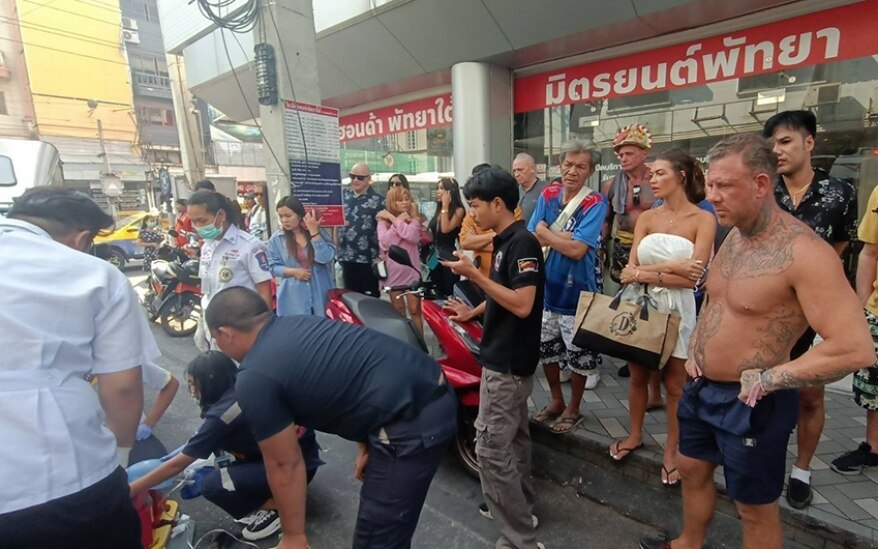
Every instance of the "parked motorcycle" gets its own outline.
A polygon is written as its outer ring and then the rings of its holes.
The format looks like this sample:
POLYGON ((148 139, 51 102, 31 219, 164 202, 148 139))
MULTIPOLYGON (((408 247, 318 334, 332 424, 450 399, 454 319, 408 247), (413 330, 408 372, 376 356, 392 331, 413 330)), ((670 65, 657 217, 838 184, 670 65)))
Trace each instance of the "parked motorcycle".
MULTIPOLYGON (((400 287, 386 287, 384 291, 404 291, 398 298, 403 299, 405 295, 416 294, 422 297, 422 313, 425 321, 435 336, 444 354, 436 359, 458 398, 458 429, 454 445, 455 452, 461 463, 470 474, 478 476, 479 468, 475 448, 475 420, 478 414, 481 367, 479 360, 479 346, 482 335, 482 325, 475 321, 460 323, 451 320, 449 312, 443 309, 444 301, 434 293, 432 283, 419 280, 411 285, 400 287)), ((326 312, 327 317, 347 323, 366 326, 429 352, 426 342, 409 320, 401 317, 392 304, 387 301, 344 289, 329 290, 326 312)), ((478 298, 478 292, 470 282, 464 280, 455 287, 455 296, 474 306, 478 298)), ((398 246, 390 246, 389 257, 398 263, 414 268, 406 251, 398 246)))
POLYGON ((198 259, 190 259, 190 255, 184 250, 165 242, 157 252, 158 259, 153 260, 147 280, 147 288, 142 297, 142 304, 152 322, 158 319, 164 331, 172 337, 184 337, 195 333, 201 314, 201 295, 198 259))

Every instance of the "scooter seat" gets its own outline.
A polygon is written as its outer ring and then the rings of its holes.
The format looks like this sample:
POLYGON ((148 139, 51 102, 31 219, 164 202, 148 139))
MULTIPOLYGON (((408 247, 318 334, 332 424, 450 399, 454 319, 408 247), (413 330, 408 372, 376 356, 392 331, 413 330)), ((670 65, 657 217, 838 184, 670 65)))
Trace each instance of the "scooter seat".
POLYGON ((364 326, 400 340, 427 352, 426 344, 414 328, 409 320, 402 317, 400 315, 390 302, 363 294, 355 292, 347 292, 341 295, 341 299, 354 315, 361 320, 364 326))

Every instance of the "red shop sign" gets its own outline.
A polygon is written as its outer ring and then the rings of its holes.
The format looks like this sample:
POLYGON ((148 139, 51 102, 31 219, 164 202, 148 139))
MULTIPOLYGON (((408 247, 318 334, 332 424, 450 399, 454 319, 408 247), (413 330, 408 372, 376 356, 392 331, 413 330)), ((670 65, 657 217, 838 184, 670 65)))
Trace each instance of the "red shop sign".
POLYGON ((519 78, 514 81, 514 108, 517 113, 582 102, 650 93, 662 90, 677 89, 787 69, 878 54, 878 34, 874 31, 878 18, 878 2, 867 0, 858 3, 694 42, 676 45, 622 57, 519 78))
POLYGON ((341 142, 370 138, 399 132, 426 129, 438 126, 450 125, 452 117, 451 93, 439 96, 427 98, 389 107, 349 115, 341 117, 339 121, 339 138, 341 142))

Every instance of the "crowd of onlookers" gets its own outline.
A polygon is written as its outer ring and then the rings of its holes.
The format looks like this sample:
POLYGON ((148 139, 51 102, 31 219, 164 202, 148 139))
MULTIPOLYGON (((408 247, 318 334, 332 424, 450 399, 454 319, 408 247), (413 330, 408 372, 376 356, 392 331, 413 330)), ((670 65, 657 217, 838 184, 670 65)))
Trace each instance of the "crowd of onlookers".
MULTIPOLYGON (((378 298, 386 290, 396 310, 423 335, 419 287, 426 278, 436 297, 449 298, 463 277, 482 290, 484 299, 475 308, 450 298, 445 302, 452 322, 483 321, 482 374, 475 443, 485 501, 479 509, 502 533, 497 547, 538 548, 530 478, 530 424, 563 436, 580 426, 583 394, 601 385, 602 353, 576 344, 585 325, 580 299, 619 284, 618 298, 676 317, 673 349, 658 367, 631 362, 617 372, 628 380, 629 435, 609 445, 610 458, 620 462, 641 448, 646 410, 665 406, 669 427, 657 476, 666 487, 683 487, 684 529, 676 540, 644 538, 641 548, 701 547, 717 498, 712 474, 719 464, 743 522, 745 546, 781 547, 778 497, 801 509, 813 501, 810 467, 825 421, 823 386, 854 372, 853 400, 867 412, 865 441, 831 462, 834 471, 851 476, 878 464, 878 192, 874 191, 860 223, 854 186, 811 166, 817 122, 808 111, 787 111, 768 119, 762 135, 740 134, 718 141, 707 154, 710 170, 680 148, 656 151, 649 128, 634 124, 619 131, 612 145, 621 170, 594 190, 588 186, 601 156, 594 143, 573 139, 561 148, 555 181, 540 180, 533 156, 518 153, 508 170, 493 164, 476 165, 462 188, 454 177, 438 180, 432 217, 423 215, 404 174, 394 174, 379 194, 367 163, 354 164, 343 192, 345 227, 326 228, 319 213, 291 195, 281 198, 270 213, 265 190, 246 197, 243 206, 200 181, 191 197, 176 202, 175 244, 199 250, 203 316, 194 340, 202 353, 185 370, 189 392, 202 409, 203 425, 178 454, 130 485, 117 467, 135 455, 177 390, 177 381, 153 364, 158 352, 126 277, 82 253, 113 220, 85 195, 65 189, 37 188, 21 197, 0 225, 0 252, 7 265, 0 277, 7 331, 0 399, 4 433, 17 443, 0 452, 0 537, 15 547, 64 542, 99 547, 135 547, 130 531, 138 527, 123 498, 141 492, 213 453, 236 458, 201 478, 200 493, 245 523, 244 537, 259 540, 284 527, 283 547, 304 547, 304 491, 320 463, 314 429, 361 441, 354 472, 364 483, 354 546, 366 546, 374 535, 409 543, 427 490, 454 428, 454 397, 439 366, 416 348, 395 344, 385 335, 324 319, 328 292, 337 285, 378 298), (855 238, 862 242, 854 293, 845 277, 840 257, 855 238), (546 378, 551 400, 531 415, 528 403, 539 364, 546 378), (142 417, 143 383, 161 390, 155 406, 142 417), (796 428, 796 463, 786 472, 787 442, 796 428), (409 261, 394 261, 400 249, 409 261), (94 375, 95 389, 82 382, 94 375), (32 479, 46 479, 36 491, 32 479)), ((154 245, 162 236, 158 226, 146 221, 139 240, 154 245)))

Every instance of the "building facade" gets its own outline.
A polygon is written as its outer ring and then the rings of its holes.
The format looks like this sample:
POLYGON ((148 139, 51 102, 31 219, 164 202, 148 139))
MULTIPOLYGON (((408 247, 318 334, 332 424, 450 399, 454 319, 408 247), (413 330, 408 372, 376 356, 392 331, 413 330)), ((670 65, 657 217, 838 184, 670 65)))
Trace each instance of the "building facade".
POLYGON ((147 208, 150 203, 146 186, 149 168, 137 148, 137 123, 119 6, 113 3, 94 1, 57 0, 49 3, 32 0, 16 0, 15 5, 29 95, 33 104, 34 136, 54 144, 60 152, 68 185, 90 192, 97 201, 110 210, 111 199, 116 210, 121 213, 147 208), (124 187, 121 196, 112 199, 103 194, 100 175, 108 168, 120 176, 124 187))
MULTIPOLYGON (((381 178, 396 171, 415 176, 451 171, 464 180, 475 163, 490 162, 509 167, 516 152, 527 151, 536 158, 541 177, 556 176, 559 147, 571 136, 592 139, 603 151, 598 171, 589 182, 594 188, 619 170, 611 145, 615 133, 630 122, 644 124, 653 132, 656 151, 679 146, 700 157, 725 134, 759 130, 766 119, 778 111, 803 108, 815 111, 819 122, 815 163, 858 186, 862 207, 878 179, 878 39, 869 26, 878 19, 878 2, 843 0, 747 0, 731 3, 690 0, 607 2, 596 0, 559 0, 550 4, 533 0, 485 0, 477 4, 464 0, 391 0, 380 2, 350 0, 343 2, 312 2, 316 37, 318 75, 323 104, 340 109, 340 143, 343 171, 356 161, 366 161, 381 178)), ((230 65, 248 89, 247 52, 255 40, 248 36, 226 56, 217 53, 218 33, 189 8, 168 0, 159 0, 159 7, 176 13, 167 49, 182 52, 194 70, 189 81, 195 91, 227 113, 244 112, 247 102, 235 89, 230 65)), ((276 3, 292 10, 291 0, 276 3)))

